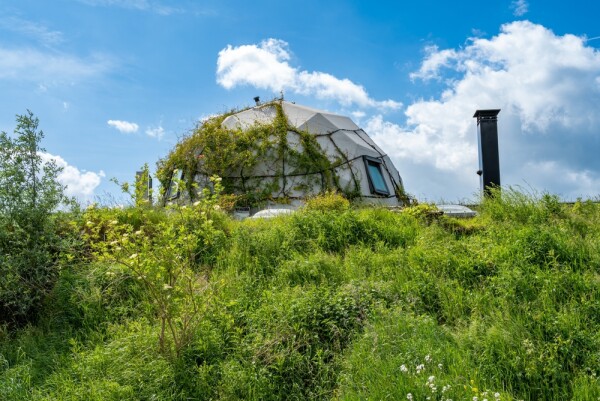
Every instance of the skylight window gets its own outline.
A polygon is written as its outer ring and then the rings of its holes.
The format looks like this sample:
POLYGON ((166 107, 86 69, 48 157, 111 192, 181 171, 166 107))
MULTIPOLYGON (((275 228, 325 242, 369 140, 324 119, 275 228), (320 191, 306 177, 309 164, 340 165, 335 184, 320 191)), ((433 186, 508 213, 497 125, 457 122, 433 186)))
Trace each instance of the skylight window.
POLYGON ((365 156, 364 158, 367 175, 370 189, 372 194, 385 195, 389 195, 390 193, 386 183, 383 175, 382 164, 381 160, 376 158, 365 156))

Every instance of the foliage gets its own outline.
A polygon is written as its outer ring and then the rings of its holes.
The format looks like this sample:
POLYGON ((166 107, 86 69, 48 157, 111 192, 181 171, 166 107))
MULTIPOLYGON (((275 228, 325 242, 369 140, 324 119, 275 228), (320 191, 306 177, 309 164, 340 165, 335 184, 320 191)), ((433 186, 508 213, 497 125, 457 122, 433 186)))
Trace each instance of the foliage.
POLYGON ((41 154, 45 150, 39 146, 44 135, 38 128, 39 121, 29 110, 26 114, 16 116, 17 124, 12 138, 5 131, 0 134, 0 322, 20 322, 33 319, 45 295, 50 291, 58 273, 57 260, 62 241, 55 231, 56 219, 51 213, 66 199, 63 193, 63 188, 56 179, 61 170, 52 160, 43 161, 41 154))
POLYGON ((313 207, 270 220, 233 221, 216 209, 218 196, 206 191, 198 204, 165 210, 148 208, 109 209, 92 207, 74 219, 85 240, 83 262, 62 270, 38 324, 17 330, 0 329, 0 398, 10 400, 75 399, 275 400, 323 399, 494 400, 596 400, 600 394, 600 206, 583 200, 569 206, 550 196, 533 197, 504 189, 502 196, 485 200, 476 219, 459 220, 371 208, 340 208, 335 196, 327 195, 313 207), (169 332, 169 319, 176 333, 169 332))
POLYGON ((125 273, 140 281, 154 307, 154 311, 160 323, 159 348, 166 356, 172 352, 176 355, 187 345, 206 307, 206 302, 201 302, 203 295, 211 286, 204 277, 200 274, 204 264, 210 261, 212 256, 211 252, 223 238, 223 233, 213 220, 218 213, 218 197, 221 191, 220 179, 214 178, 215 194, 205 190, 203 197, 191 206, 172 206, 168 219, 158 222, 151 237, 144 233, 144 226, 136 230, 129 224, 121 224, 117 221, 110 222, 113 227, 106 232, 106 240, 97 244, 96 251, 101 260, 117 263, 115 274, 119 274, 119 268, 123 268, 125 273))
POLYGON ((122 192, 130 196, 133 205, 138 208, 143 207, 149 207, 152 205, 153 197, 153 191, 149 184, 150 184, 150 174, 148 165, 146 162, 139 172, 137 172, 133 186, 133 192, 132 189, 132 185, 128 182, 120 183, 116 178, 110 179, 121 188, 122 192))
POLYGON ((222 126, 223 121, 230 113, 208 119, 195 128, 189 136, 178 143, 174 150, 165 158, 159 161, 157 174, 163 188, 169 188, 174 177, 174 171, 182 171, 185 189, 185 196, 193 201, 197 196, 197 191, 194 186, 195 180, 200 179, 200 186, 209 185, 202 181, 202 177, 222 176, 225 193, 238 195, 235 200, 236 204, 242 206, 255 206, 272 199, 285 202, 295 190, 312 190, 316 185, 321 191, 334 190, 342 192, 349 197, 355 196, 358 188, 341 188, 335 169, 343 164, 345 156, 341 152, 336 160, 330 160, 318 143, 314 135, 293 127, 288 121, 279 102, 275 101, 261 105, 261 110, 276 113, 271 124, 258 123, 246 129, 229 129, 222 126), (295 146, 289 145, 290 135, 298 142, 295 146), (268 165, 266 170, 258 165, 268 165))
POLYGON ((324 193, 311 198, 308 198, 306 202, 305 208, 309 210, 334 211, 342 212, 348 210, 350 207, 350 202, 343 196, 335 192, 328 191, 324 193))

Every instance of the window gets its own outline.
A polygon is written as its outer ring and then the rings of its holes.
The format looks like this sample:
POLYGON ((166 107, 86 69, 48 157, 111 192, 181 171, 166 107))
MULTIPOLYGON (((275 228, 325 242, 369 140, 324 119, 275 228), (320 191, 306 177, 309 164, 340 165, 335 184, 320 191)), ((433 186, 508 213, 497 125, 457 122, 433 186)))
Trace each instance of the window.
POLYGON ((172 174, 167 194, 167 199, 171 200, 176 199, 179 197, 180 193, 179 184, 181 183, 179 182, 183 180, 183 173, 180 169, 175 169, 172 174))
POLYGON ((364 156, 365 165, 370 189, 372 193, 380 195, 389 195, 390 193, 384 178, 382 168, 382 164, 381 160, 373 157, 364 156))

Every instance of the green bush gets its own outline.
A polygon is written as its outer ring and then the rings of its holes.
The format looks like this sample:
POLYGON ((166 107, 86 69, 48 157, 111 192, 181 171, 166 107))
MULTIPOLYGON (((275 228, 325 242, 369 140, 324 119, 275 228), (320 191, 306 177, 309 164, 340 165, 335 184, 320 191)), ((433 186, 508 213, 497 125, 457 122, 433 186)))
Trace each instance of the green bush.
POLYGON ((58 262, 63 241, 56 233, 56 222, 51 213, 66 199, 63 193, 64 188, 56 181, 60 170, 52 160, 43 162, 41 154, 45 150, 39 146, 44 135, 38 128, 39 120, 29 111, 24 115, 18 115, 13 138, 4 132, 0 132, 0 323, 21 323, 33 320, 37 315, 44 297, 51 289, 58 275, 58 262))

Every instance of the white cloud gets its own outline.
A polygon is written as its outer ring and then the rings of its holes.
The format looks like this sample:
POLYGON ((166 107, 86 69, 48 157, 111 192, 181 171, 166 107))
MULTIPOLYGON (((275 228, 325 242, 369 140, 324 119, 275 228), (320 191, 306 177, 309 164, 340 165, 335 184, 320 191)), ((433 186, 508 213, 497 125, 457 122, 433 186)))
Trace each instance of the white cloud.
MULTIPOLYGON (((502 108, 499 119, 502 183, 524 183, 545 185, 540 168, 525 168, 550 162, 557 166, 570 166, 559 174, 578 178, 581 184, 564 192, 573 193, 579 191, 592 195, 599 187, 586 184, 586 177, 597 177, 600 170, 600 161, 591 150, 600 148, 600 138, 596 129, 600 123, 600 80, 600 51, 586 45, 586 39, 572 35, 556 35, 545 27, 526 21, 519 21, 501 26, 501 33, 489 39, 480 38, 474 39, 461 49, 440 50, 431 48, 414 78, 453 77, 442 81, 445 87, 437 99, 416 101, 406 108, 406 125, 387 122, 380 116, 370 117, 365 129, 393 157, 395 162, 413 170, 400 173, 411 176, 405 179, 408 190, 433 196, 456 197, 469 196, 478 189, 476 126, 473 114, 476 109, 502 108), (446 186, 440 194, 428 190, 428 183, 432 178, 420 173, 425 172, 446 177, 446 186)), ((566 181, 557 179, 547 188, 558 193, 568 186, 566 181)))
POLYGON ((139 128, 138 124, 130 122, 119 120, 108 120, 107 123, 108 125, 113 127, 122 133, 133 133, 137 132, 139 128))
POLYGON ((453 59, 457 57, 456 51, 452 49, 447 49, 440 51, 438 47, 434 45, 425 47, 425 51, 427 56, 421 65, 419 71, 410 74, 411 79, 416 79, 418 78, 426 80, 435 78, 438 79, 440 78, 439 72, 441 67, 448 67, 453 59))
POLYGON ((0 80, 19 80, 36 82, 41 90, 46 91, 48 83, 68 82, 69 83, 103 74, 111 68, 112 64, 108 58, 100 55, 96 55, 87 60, 80 58, 56 52, 24 48, 18 49, 12 49, 0 47, 0 80))
POLYGON ((363 86, 354 83, 348 79, 341 79, 325 72, 309 72, 290 66, 289 61, 291 57, 287 42, 272 38, 261 42, 259 45, 254 44, 235 47, 229 45, 219 52, 217 63, 217 82, 225 88, 230 89, 240 85, 250 85, 258 88, 267 89, 277 93, 284 90, 290 90, 295 93, 306 95, 312 95, 318 98, 335 100, 341 104, 347 106, 354 104, 364 107, 372 107, 380 109, 399 109, 402 105, 398 102, 391 100, 378 101, 371 98, 363 86))
POLYGON ((14 32, 16 32, 35 39, 46 45, 56 45, 63 42, 63 36, 62 32, 48 29, 47 27, 39 23, 36 23, 13 16, 0 18, 0 29, 8 30, 14 32))
POLYGON ((75 197, 81 200, 91 200, 94 195, 94 190, 100 185, 101 179, 106 176, 103 171, 98 172, 82 171, 74 166, 68 164, 62 157, 41 151, 39 154, 44 163, 53 160, 57 166, 63 169, 57 178, 60 183, 66 186, 65 194, 71 197, 75 197))
POLYGON ((522 16, 528 12, 529 3, 525 0, 513 0, 511 4, 511 9, 513 9, 513 14, 518 17, 522 16))
POLYGON ((164 137, 165 132, 164 128, 160 125, 157 127, 150 127, 146 129, 145 133, 149 136, 156 139, 160 140, 164 137))

